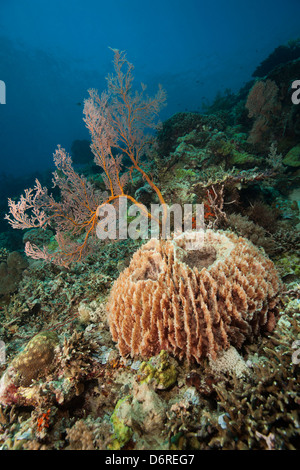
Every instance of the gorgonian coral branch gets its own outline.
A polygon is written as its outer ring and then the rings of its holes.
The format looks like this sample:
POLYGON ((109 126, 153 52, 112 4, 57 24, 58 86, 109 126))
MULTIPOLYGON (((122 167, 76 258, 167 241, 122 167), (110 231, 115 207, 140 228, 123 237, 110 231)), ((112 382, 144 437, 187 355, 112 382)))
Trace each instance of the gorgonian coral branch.
POLYGON ((20 229, 36 228, 39 227, 45 228, 49 222, 48 218, 44 210, 42 209, 43 205, 42 201, 44 196, 47 195, 47 188, 42 188, 40 183, 36 178, 36 186, 32 189, 25 189, 24 195, 21 195, 20 199, 17 203, 11 199, 8 200, 9 210, 9 214, 6 214, 4 218, 10 223, 13 228, 20 229))
POLYGON ((50 253, 46 247, 40 248, 34 244, 26 243, 26 254, 35 259, 41 259, 65 266, 80 260, 89 253, 90 247, 94 245, 95 231, 98 221, 99 209, 107 204, 115 204, 119 197, 125 197, 133 204, 140 205, 133 197, 125 193, 125 187, 133 170, 139 171, 157 195, 161 203, 165 205, 161 192, 140 165, 140 160, 153 136, 146 134, 145 129, 155 129, 155 119, 166 99, 165 91, 160 87, 153 99, 145 95, 145 88, 143 84, 141 92, 132 93, 133 65, 127 61, 125 53, 114 49, 114 65, 115 73, 107 77, 108 89, 99 96, 96 90, 89 90, 89 98, 85 100, 84 113, 84 121, 91 135, 91 149, 94 155, 95 163, 102 168, 106 191, 95 190, 89 181, 74 170, 71 157, 60 145, 54 154, 54 163, 57 169, 53 174, 53 185, 60 190, 60 199, 55 199, 37 180, 34 189, 28 189, 17 203, 9 199, 9 214, 5 216, 13 228, 23 229, 52 227, 56 233, 57 251, 50 253), (122 161, 123 154, 130 158, 132 166, 123 172, 122 161))

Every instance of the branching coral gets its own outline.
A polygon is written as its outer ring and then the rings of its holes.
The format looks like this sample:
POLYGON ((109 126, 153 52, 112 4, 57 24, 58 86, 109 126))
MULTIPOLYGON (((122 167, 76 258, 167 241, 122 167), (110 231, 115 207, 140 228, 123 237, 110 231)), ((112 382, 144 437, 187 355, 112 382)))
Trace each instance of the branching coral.
POLYGON ((203 357, 208 356, 215 360, 219 351, 226 349, 232 344, 239 348, 246 339, 251 340, 263 330, 273 330, 275 323, 277 296, 281 284, 272 262, 248 241, 229 232, 216 232, 208 229, 204 234, 204 244, 193 251, 188 249, 188 238, 186 233, 174 240, 160 241, 153 239, 135 253, 129 266, 122 273, 113 286, 108 304, 109 322, 113 340, 117 342, 121 355, 139 356, 146 358, 159 353, 163 349, 180 358, 200 362, 203 357))
POLYGON ((144 131, 155 128, 155 119, 165 102, 166 96, 161 86, 153 98, 146 96, 143 83, 141 92, 132 93, 133 65, 127 61, 125 53, 114 49, 114 65, 115 73, 107 77, 108 90, 99 96, 96 90, 89 90, 90 97, 85 101, 84 112, 84 120, 92 138, 91 148, 95 158, 95 163, 102 168, 106 192, 96 191, 86 178, 76 173, 72 165, 72 158, 59 146, 54 155, 54 160, 57 170, 54 174, 53 184, 60 189, 61 197, 59 201, 49 194, 47 188, 43 188, 37 179, 35 189, 28 189, 18 202, 9 199, 9 214, 5 217, 13 228, 25 229, 51 226, 56 232, 56 239, 59 248, 54 252, 49 252, 48 247, 40 248, 27 241, 25 249, 28 256, 66 266, 75 261, 79 261, 88 251, 91 238, 95 231, 100 211, 107 204, 115 204, 120 197, 124 197, 134 204, 146 210, 135 198, 125 192, 126 183, 134 170, 138 171, 157 195, 161 204, 165 203, 161 192, 142 167, 141 160, 153 138, 144 131), (122 171, 122 158, 124 154, 130 161, 129 171, 122 171))
POLYGON ((292 360, 291 338, 299 338, 299 322, 294 315, 283 315, 276 328, 268 338, 263 340, 255 354, 261 355, 261 360, 253 365, 252 382, 236 380, 231 384, 218 383, 214 387, 218 397, 218 405, 226 412, 226 427, 217 438, 213 438, 210 443, 210 448, 221 446, 226 449, 269 449, 270 440, 272 436, 272 448, 278 450, 294 450, 299 448, 299 382, 298 378, 299 364, 292 360), (237 436, 232 440, 232 435, 237 436))

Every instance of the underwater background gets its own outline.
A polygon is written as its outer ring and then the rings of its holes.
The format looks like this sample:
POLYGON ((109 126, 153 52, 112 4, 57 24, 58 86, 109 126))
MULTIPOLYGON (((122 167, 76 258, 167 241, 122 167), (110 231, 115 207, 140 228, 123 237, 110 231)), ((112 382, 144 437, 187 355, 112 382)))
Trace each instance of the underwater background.
POLYGON ((116 450, 299 449, 300 278, 300 140, 300 1, 250 1, 154 0, 71 1, 5 0, 0 1, 0 446, 2 450, 116 450), (141 239, 101 243, 94 235, 99 202, 108 189, 112 201, 125 191, 134 203, 203 204, 207 232, 206 249, 190 257, 184 239, 144 246, 141 239), (113 72, 118 79, 123 69, 129 71, 129 106, 143 105, 136 128, 130 128, 114 90, 113 72), (119 144, 114 132, 133 137, 133 145, 119 144), (133 94, 145 82, 149 99, 133 94), (101 112, 112 124, 101 130, 101 112), (151 132, 151 142, 144 140, 143 123, 151 132), (101 93, 108 88, 113 93, 107 103, 101 93), (116 150, 123 154, 122 165, 116 150))

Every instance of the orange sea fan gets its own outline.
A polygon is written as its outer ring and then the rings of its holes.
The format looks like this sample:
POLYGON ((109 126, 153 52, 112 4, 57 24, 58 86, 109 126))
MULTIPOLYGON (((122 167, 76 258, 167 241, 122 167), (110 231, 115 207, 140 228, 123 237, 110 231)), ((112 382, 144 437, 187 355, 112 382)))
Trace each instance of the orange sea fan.
POLYGON ((27 241, 25 248, 26 255, 34 259, 40 259, 68 268, 72 263, 81 261, 95 249, 96 227, 100 224, 99 213, 109 205, 114 206, 120 197, 125 198, 145 212, 151 217, 142 204, 126 192, 126 185, 134 171, 138 171, 155 193, 163 209, 163 220, 167 217, 165 201, 160 190, 143 168, 142 157, 149 155, 149 149, 154 142, 153 132, 157 127, 157 117, 166 100, 166 93, 160 85, 154 97, 149 97, 146 93, 146 86, 142 84, 141 91, 132 91, 133 74, 133 65, 127 60, 125 52, 114 49, 114 73, 107 76, 108 90, 99 95, 95 89, 89 89, 89 98, 84 101, 84 121, 91 136, 91 149, 94 155, 95 164, 101 167, 105 191, 97 190, 86 177, 77 173, 73 167, 72 158, 60 145, 54 154, 54 163, 57 169, 53 174, 53 184, 60 192, 60 198, 54 197, 37 179, 34 189, 26 189, 18 202, 9 198, 9 213, 4 217, 13 228, 18 229, 45 228, 49 226, 56 234, 57 249, 52 252, 46 246, 40 247, 27 241), (128 168, 121 164, 124 156, 131 162, 128 168))
POLYGON ((188 362, 199 361, 204 357, 216 358, 219 351, 233 345, 238 348, 247 340, 251 341, 263 331, 271 331, 275 325, 276 307, 281 286, 281 282, 271 260, 247 240, 229 232, 207 230, 204 235, 204 244, 196 250, 188 250, 187 238, 185 234, 173 240, 150 240, 135 253, 129 266, 122 272, 112 288, 108 305, 110 331, 122 356, 140 357, 145 359, 157 354, 163 349, 181 359, 186 358, 188 362))

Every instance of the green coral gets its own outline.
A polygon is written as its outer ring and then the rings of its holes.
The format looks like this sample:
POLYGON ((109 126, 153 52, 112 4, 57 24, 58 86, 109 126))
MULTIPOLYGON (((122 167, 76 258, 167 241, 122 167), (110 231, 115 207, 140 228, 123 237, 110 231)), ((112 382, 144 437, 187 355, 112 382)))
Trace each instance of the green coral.
POLYGON ((118 450, 122 449, 127 442, 131 439, 133 432, 130 427, 126 426, 119 412, 121 408, 123 403, 131 397, 129 395, 124 398, 119 400, 116 405, 113 413, 110 418, 113 426, 114 432, 110 443, 108 446, 108 450, 118 450))
POLYGON ((276 260, 275 259, 275 264, 280 273, 282 278, 287 279, 287 278, 292 279, 300 279, 300 256, 296 254, 287 253, 282 255, 276 260))
POLYGON ((158 389, 167 389, 175 383, 177 379, 177 371, 175 365, 171 363, 167 351, 162 350, 158 356, 151 357, 149 361, 142 363, 140 367, 141 377, 141 383, 145 382, 149 383, 150 381, 154 383, 158 389))
POLYGON ((175 175, 176 179, 186 179, 190 178, 192 179, 196 179, 199 177, 197 173, 194 170, 190 169, 181 168, 177 168, 175 171, 175 175))
POLYGON ((219 145, 217 147, 217 153, 222 156, 225 157, 230 156, 232 153, 234 149, 232 144, 231 143, 224 140, 220 140, 219 143, 219 145))
POLYGON ((254 165, 258 163, 258 159, 252 155, 246 152, 240 152, 235 149, 232 149, 232 153, 229 159, 229 162, 233 165, 239 166, 254 165))
POLYGON ((294 146, 287 154, 283 160, 283 164, 293 167, 300 167, 300 144, 294 146))
POLYGON ((47 245, 47 249, 52 253, 56 251, 57 249, 58 251, 59 245, 57 241, 53 236, 51 240, 47 245))
POLYGON ((216 156, 221 157, 226 161, 233 165, 244 167, 255 165, 259 163, 259 159, 253 155, 243 150, 236 149, 236 141, 226 140, 226 137, 222 134, 218 134, 212 138, 209 147, 210 149, 216 156))

